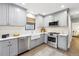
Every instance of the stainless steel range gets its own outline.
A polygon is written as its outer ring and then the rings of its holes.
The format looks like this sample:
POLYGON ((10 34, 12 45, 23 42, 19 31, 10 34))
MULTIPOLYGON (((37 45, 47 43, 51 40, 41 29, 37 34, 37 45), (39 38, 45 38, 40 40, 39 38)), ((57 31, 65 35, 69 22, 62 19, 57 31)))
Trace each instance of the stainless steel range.
POLYGON ((53 47, 57 48, 58 38, 58 34, 60 33, 51 32, 49 33, 48 34, 48 43, 47 41, 48 45, 49 45, 53 47))

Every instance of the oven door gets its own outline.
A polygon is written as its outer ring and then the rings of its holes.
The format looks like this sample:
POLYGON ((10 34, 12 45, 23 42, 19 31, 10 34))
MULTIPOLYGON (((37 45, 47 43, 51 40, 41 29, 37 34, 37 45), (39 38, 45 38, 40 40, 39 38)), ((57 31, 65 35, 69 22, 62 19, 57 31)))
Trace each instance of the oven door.
POLYGON ((52 37, 48 36, 48 41, 55 42, 56 42, 56 37, 52 37))
POLYGON ((57 48, 57 37, 54 37, 48 36, 48 42, 47 42, 49 46, 51 46, 57 48))

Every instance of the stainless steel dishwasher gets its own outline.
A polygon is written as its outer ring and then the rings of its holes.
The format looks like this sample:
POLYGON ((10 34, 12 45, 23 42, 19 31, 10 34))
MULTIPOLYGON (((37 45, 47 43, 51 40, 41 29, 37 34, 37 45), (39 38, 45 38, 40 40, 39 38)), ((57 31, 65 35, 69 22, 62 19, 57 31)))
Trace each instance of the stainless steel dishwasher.
POLYGON ((18 54, 22 53, 28 50, 28 37, 20 37, 22 38, 18 38, 18 46, 19 44, 18 49, 18 54))

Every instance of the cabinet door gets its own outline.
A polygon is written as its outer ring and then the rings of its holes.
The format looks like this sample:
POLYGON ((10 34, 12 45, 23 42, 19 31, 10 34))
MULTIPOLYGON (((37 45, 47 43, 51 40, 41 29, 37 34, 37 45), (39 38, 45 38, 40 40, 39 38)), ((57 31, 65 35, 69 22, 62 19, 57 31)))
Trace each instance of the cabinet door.
POLYGON ((44 34, 44 40, 45 38, 44 42, 47 43, 48 40, 47 39, 48 35, 47 37, 47 34, 44 34))
POLYGON ((36 43, 37 39, 33 40, 31 40, 30 44, 30 48, 32 48, 36 47, 36 43))
POLYGON ((44 27, 49 27, 49 22, 52 22, 54 19, 53 15, 48 15, 50 16, 46 16, 44 19, 44 27))
POLYGON ((58 36, 58 48, 65 50, 67 50, 68 44, 68 38, 64 36, 58 36))
POLYGON ((58 13, 57 13, 54 15, 55 19, 55 21, 59 21, 59 26, 67 26, 67 11, 63 11, 58 13))
POLYGON ((36 17, 36 29, 43 27, 44 23, 43 20, 44 20, 42 16, 38 15, 36 17))
POLYGON ((31 37, 28 37, 28 50, 32 49, 31 48, 31 43, 30 45, 31 41, 31 37))
POLYGON ((26 23, 26 10, 14 5, 10 5, 9 3, 9 24, 11 25, 20 26, 24 26, 26 23))
POLYGON ((24 39, 25 51, 29 50, 28 49, 28 37, 24 37, 24 39))
POLYGON ((9 41, 1 41, 0 44, 0 56, 9 56, 9 41))
POLYGON ((33 48, 43 43, 44 42, 42 38, 41 37, 33 40, 31 40, 30 45, 31 43, 31 48, 33 48))
POLYGON ((43 34, 41 34, 41 39, 44 43, 45 39, 45 35, 43 34))
POLYGON ((40 39, 40 44, 43 43, 44 43, 44 38, 43 40, 41 36, 40 38, 39 41, 40 39))
POLYGON ((11 40, 10 41, 10 56, 14 56, 18 54, 18 43, 17 39, 13 39, 11 40))
POLYGON ((2 4, 1 2, 0 7, 0 25, 8 25, 8 4, 2 4))
POLYGON ((48 37, 47 34, 42 34, 42 38, 44 43, 47 43, 48 39, 46 38, 48 37))
POLYGON ((37 46, 43 43, 42 39, 40 38, 38 38, 36 42, 36 46, 37 46))

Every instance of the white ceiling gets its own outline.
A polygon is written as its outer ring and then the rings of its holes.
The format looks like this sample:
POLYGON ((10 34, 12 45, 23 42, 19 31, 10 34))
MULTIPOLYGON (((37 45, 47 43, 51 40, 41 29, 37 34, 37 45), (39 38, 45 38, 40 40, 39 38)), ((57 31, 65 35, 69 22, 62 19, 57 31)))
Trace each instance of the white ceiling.
POLYGON ((71 15, 76 15, 76 17, 78 13, 79 15, 79 3, 29 3, 21 4, 20 2, 21 5, 28 9, 28 11, 33 13, 36 14, 40 14, 38 13, 42 14, 46 14, 53 13, 60 10, 67 8, 71 9, 70 10, 71 15), (61 5, 64 5, 64 8, 61 8, 61 5))

